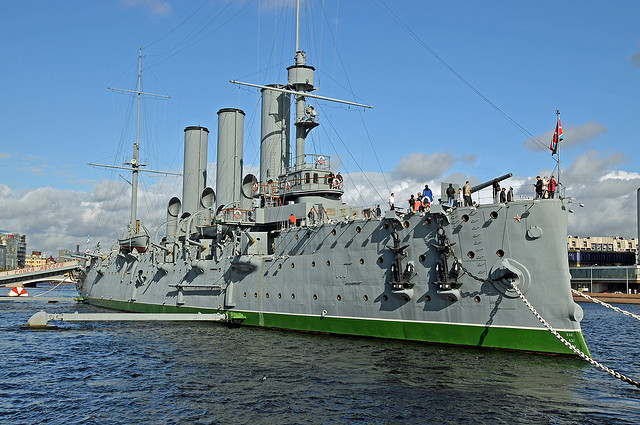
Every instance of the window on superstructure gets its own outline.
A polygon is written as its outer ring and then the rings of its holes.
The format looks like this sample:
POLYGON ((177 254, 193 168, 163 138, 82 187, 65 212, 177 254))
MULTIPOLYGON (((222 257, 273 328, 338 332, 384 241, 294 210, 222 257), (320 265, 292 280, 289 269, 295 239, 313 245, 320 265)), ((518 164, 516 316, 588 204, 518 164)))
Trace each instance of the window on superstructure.
POLYGON ((305 173, 305 183, 308 184, 310 183, 310 173, 305 173))
POLYGON ((313 176, 313 183, 316 184, 318 183, 318 173, 314 173, 313 176))

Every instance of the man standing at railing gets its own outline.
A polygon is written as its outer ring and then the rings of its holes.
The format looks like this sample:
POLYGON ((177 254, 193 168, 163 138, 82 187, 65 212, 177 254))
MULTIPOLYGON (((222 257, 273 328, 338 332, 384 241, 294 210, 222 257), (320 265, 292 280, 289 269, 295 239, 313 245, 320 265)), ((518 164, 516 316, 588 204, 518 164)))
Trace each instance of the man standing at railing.
POLYGON ((464 184, 463 188, 464 206, 472 206, 471 189, 469 182, 470 181, 466 181, 465 186, 464 184))
POLYGON ((540 176, 537 176, 536 178, 537 180, 535 184, 536 199, 540 199, 542 198, 543 188, 542 189, 543 184, 541 179, 540 176))

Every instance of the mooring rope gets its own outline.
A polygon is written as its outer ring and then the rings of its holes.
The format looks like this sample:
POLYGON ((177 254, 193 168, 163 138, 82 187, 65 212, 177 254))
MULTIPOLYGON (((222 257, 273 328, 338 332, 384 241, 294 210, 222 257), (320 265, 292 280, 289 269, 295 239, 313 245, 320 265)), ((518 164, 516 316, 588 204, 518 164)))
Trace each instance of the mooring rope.
POLYGON ((614 306, 600 300, 592 297, 588 295, 573 289, 571 289, 572 293, 579 295, 595 303, 597 303, 628 316, 635 318, 636 320, 640 320, 640 316, 637 315, 614 306))
POLYGON ((592 365, 625 382, 640 388, 640 383, 619 373, 608 367, 596 361, 585 354, 559 334, 535 309, 518 288, 515 282, 511 281, 511 285, 530 310, 543 325, 566 346, 582 359, 592 364, 592 365))
POLYGON ((36 295, 33 296, 34 298, 37 297, 44 295, 56 289, 56 288, 66 282, 62 281, 60 281, 58 284, 49 290, 43 293, 36 295))

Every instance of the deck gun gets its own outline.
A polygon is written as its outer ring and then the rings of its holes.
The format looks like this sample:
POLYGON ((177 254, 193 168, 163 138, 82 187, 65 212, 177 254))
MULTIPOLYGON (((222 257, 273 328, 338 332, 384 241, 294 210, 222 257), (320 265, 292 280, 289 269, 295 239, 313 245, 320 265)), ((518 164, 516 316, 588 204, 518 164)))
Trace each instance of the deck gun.
POLYGON ((471 193, 473 193, 480 190, 493 185, 496 182, 500 182, 508 178, 512 177, 513 173, 509 173, 493 179, 477 185, 471 187, 471 193))

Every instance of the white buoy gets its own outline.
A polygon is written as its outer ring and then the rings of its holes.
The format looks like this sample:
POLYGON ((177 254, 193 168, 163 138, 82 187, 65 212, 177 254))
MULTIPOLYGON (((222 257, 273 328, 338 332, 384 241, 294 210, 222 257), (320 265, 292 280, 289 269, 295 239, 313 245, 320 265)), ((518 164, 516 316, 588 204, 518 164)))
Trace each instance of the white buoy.
POLYGON ((8 294, 8 296, 13 297, 24 296, 28 296, 28 294, 26 290, 22 287, 13 287, 8 294))

